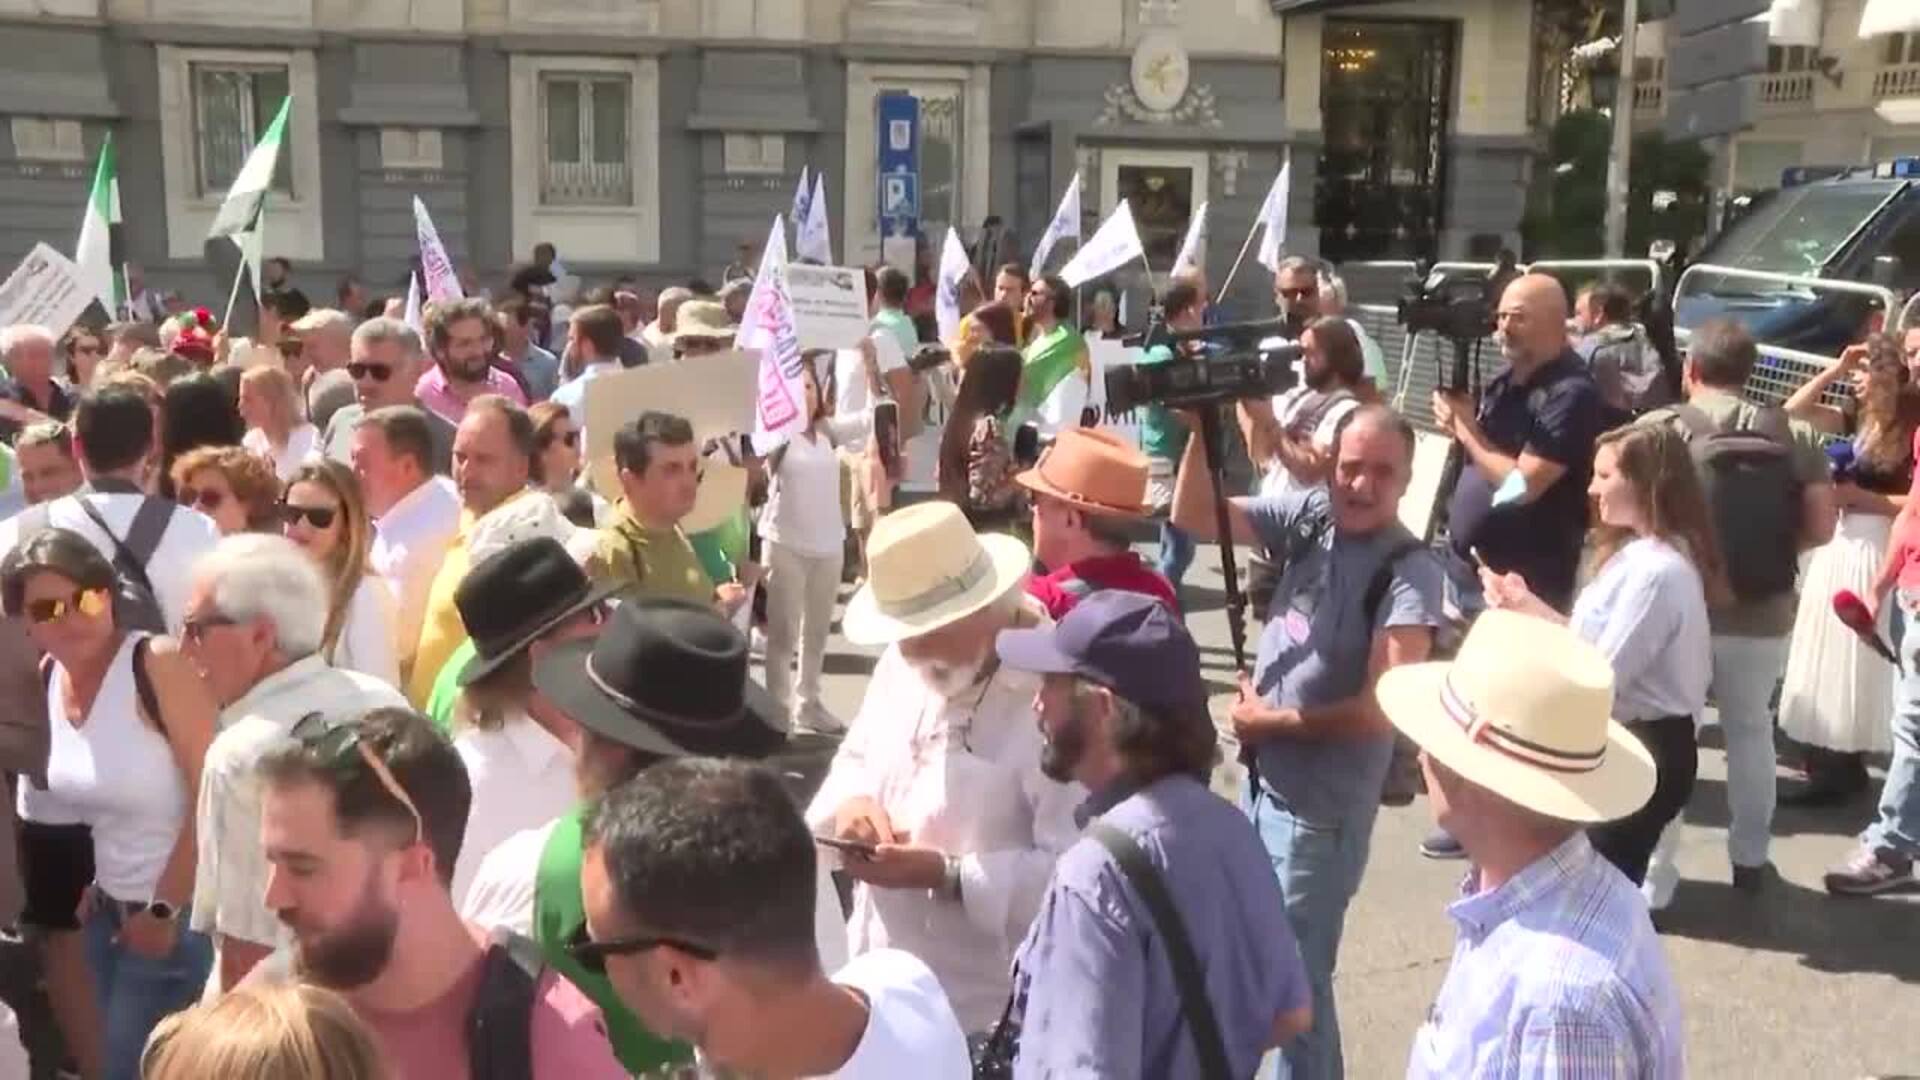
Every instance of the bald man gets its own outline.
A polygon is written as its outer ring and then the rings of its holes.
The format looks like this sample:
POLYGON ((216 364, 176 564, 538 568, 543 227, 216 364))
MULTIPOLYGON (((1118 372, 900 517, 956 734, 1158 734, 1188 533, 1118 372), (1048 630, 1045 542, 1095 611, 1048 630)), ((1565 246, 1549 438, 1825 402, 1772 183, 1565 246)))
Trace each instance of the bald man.
POLYGON ((1494 571, 1520 573, 1536 593, 1560 611, 1569 610, 1587 522, 1587 498, 1595 441, 1601 429, 1601 398, 1586 366, 1572 349, 1567 333, 1568 299, 1562 285, 1549 275, 1529 274, 1515 279, 1501 294, 1496 315, 1496 335, 1507 367, 1488 382, 1477 408, 1466 394, 1438 390, 1432 399, 1436 425, 1460 444, 1466 460, 1449 505, 1450 575, 1466 614, 1475 614, 1480 606, 1475 554, 1494 571))

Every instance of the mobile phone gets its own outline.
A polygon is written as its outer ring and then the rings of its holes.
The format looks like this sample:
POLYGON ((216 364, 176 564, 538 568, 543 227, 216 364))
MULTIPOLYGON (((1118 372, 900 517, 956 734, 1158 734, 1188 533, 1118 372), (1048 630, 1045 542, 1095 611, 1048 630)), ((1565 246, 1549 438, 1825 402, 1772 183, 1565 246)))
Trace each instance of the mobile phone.
POLYGON ((897 473, 900 454, 898 404, 890 400, 884 400, 874 404, 873 423, 873 434, 883 465, 890 475, 897 473))
POLYGON ((815 843, 825 847, 861 858, 871 858, 877 851, 875 845, 860 841, 818 836, 814 836, 815 843))

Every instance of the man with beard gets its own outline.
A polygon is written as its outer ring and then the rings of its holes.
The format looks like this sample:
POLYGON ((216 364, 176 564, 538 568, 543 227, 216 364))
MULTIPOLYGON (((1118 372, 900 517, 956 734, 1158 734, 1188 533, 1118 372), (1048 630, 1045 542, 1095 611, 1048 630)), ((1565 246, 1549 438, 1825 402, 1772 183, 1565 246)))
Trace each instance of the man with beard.
POLYGON ((1091 363, 1087 344, 1080 332, 1069 320, 1073 296, 1063 279, 1052 274, 1034 281, 1025 298, 1026 332, 1020 388, 1015 410, 1015 425, 1038 410, 1062 381, 1077 371, 1083 377, 1090 377, 1091 363))
POLYGON ((559 973, 532 963, 530 943, 489 933, 459 918, 448 889, 464 834, 471 794, 465 767, 454 749, 423 716, 395 707, 350 718, 305 717, 292 728, 293 741, 261 760, 262 845, 270 865, 264 900, 292 933, 291 961, 297 978, 341 993, 376 1035, 395 1076, 480 1080, 507 1076, 551 1080, 612 1080, 623 1076, 597 1009, 559 973), (524 1023, 525 1033, 496 1030, 507 1023, 524 1023))
POLYGON ((199 669, 220 710, 217 735, 205 755, 196 814, 198 845, 191 928, 215 935, 219 950, 218 987, 231 988, 282 939, 281 928, 262 900, 269 871, 258 844, 261 808, 253 771, 262 756, 284 740, 300 718, 316 713, 328 717, 350 716, 377 707, 404 704, 395 689, 371 676, 330 666, 319 654, 328 608, 328 590, 314 559, 279 535, 243 534, 224 539, 194 565, 181 640, 183 653, 199 669))
POLYGON ((805 816, 815 832, 875 847, 871 855, 840 859, 841 867, 855 882, 849 936, 854 956, 889 946, 910 952, 934 970, 968 1033, 984 1034, 1004 1010, 1014 947, 1027 934, 1057 857, 1079 836, 1073 813, 1085 792, 1042 775, 1034 703, 1040 679, 1002 666, 992 651, 1000 630, 1044 624, 1045 616, 1020 588, 1032 559, 1025 545, 1008 535, 976 535, 957 505, 936 500, 901 509, 876 524, 869 546, 869 579, 847 605, 842 631, 855 644, 887 646, 874 671, 863 703, 805 816))
POLYGON ((494 366, 495 321, 491 305, 483 299, 470 298, 428 305, 425 314, 425 329, 434 365, 419 376, 413 391, 422 407, 456 425, 461 422, 471 401, 486 395, 502 395, 524 408, 527 404, 525 393, 512 376, 494 366))
POLYGON ((1243 815, 1207 789, 1217 744, 1196 646, 1168 606, 1142 594, 1115 590, 1092 594, 1052 628, 1000 633, 996 649, 1003 666, 1043 676, 1038 698, 1045 774, 1058 782, 1080 781, 1091 794, 1077 813, 1090 832, 1061 857, 1040 913, 1015 960, 1015 996, 1022 1010, 1016 1071, 1022 1075, 1251 1076, 1265 1051, 1293 1040, 1310 1022, 1310 989, 1285 911, 1285 900, 1257 836, 1243 815), (1170 898, 1173 919, 1143 900, 1142 873, 1170 898), (1184 948, 1192 957, 1199 985, 1185 986, 1175 958, 1184 948), (1213 1024, 1196 1024, 1189 996, 1207 999, 1213 1024))
MULTIPOLYGON (((1228 500, 1235 542, 1263 545, 1281 568, 1252 677, 1240 674, 1240 694, 1230 713, 1234 735, 1254 755, 1241 800, 1271 858, 1313 988, 1313 1027, 1286 1050, 1291 1075, 1302 1080, 1334 1080, 1344 1073, 1331 983, 1347 906, 1360 883, 1393 749, 1392 730, 1375 700, 1373 685, 1384 670, 1425 660, 1442 617, 1442 571, 1432 553, 1398 521, 1398 507, 1411 475, 1415 435, 1405 420, 1383 406, 1363 406, 1336 431, 1330 485, 1276 495, 1228 500)), ((1216 538, 1214 491, 1196 440, 1188 446, 1177 483, 1174 520, 1202 541, 1216 538)))

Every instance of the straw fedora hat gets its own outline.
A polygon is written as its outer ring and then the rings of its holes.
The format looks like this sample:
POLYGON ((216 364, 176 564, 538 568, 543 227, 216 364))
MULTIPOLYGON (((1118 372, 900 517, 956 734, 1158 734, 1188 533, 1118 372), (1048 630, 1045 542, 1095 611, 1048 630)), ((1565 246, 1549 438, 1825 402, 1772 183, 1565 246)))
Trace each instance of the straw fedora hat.
POLYGON ((1149 511, 1146 501, 1149 472, 1148 457, 1113 434, 1100 429, 1070 428, 1061 431, 1053 445, 1041 455, 1035 466, 1015 476, 1016 482, 1033 492, 1063 500, 1089 513, 1107 516, 1145 516, 1149 511))
POLYGON ((1541 814, 1570 822, 1599 823, 1624 817, 1639 809, 1654 791, 1656 772, 1650 753, 1624 726, 1612 720, 1613 672, 1607 657, 1564 626, 1515 612, 1495 610, 1478 617, 1453 661, 1405 665, 1382 674, 1376 695, 1388 719, 1432 757, 1466 780, 1541 814))
POLYGON ((1030 568, 1031 554, 1021 541, 1001 534, 978 535, 956 505, 943 500, 913 505, 882 517, 875 525, 868 543, 869 580, 849 601, 843 619, 843 632, 850 641, 862 645, 884 645, 935 630, 983 609, 1020 585, 1030 568))
POLYGON ((691 300, 682 304, 677 312, 675 322, 676 328, 669 338, 674 342, 690 339, 722 340, 730 342, 734 340, 737 329, 732 323, 724 306, 719 302, 703 300, 691 300))

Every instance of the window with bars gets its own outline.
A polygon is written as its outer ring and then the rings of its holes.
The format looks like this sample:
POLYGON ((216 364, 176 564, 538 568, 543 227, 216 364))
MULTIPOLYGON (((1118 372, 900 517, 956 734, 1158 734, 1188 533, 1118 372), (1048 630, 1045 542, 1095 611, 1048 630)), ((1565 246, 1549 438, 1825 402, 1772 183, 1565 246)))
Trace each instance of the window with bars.
POLYGON ((629 137, 632 89, 631 80, 627 75, 548 72, 541 75, 539 86, 543 146, 540 197, 542 204, 574 206, 628 206, 633 204, 633 180, 629 137))
POLYGON ((1920 64, 1920 32, 1890 34, 1886 36, 1882 61, 1884 66, 1898 66, 1908 64, 1920 64))
POLYGON ((1807 72, 1811 69, 1814 55, 1817 50, 1807 46, 1768 46, 1768 73, 1778 74, 1807 72))
MULTIPOLYGON (((194 64, 190 65, 193 106, 197 191, 201 197, 217 197, 225 195, 258 141, 276 115, 289 90, 289 68, 285 65, 194 64)), ((290 197, 294 195, 291 154, 283 150, 278 159, 272 185, 273 190, 290 197)))

